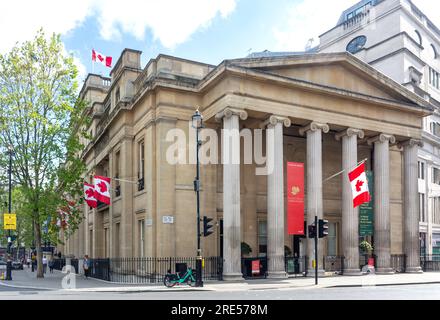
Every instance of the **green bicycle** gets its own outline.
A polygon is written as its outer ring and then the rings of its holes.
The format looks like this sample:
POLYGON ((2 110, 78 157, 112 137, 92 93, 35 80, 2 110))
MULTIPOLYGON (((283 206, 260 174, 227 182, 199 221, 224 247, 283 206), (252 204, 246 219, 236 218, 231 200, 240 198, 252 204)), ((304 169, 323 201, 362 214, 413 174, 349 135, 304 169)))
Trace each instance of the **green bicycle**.
POLYGON ((169 287, 174 287, 175 285, 179 285, 185 283, 192 287, 194 287, 196 282, 192 268, 188 268, 185 274, 181 277, 179 273, 175 274, 171 274, 171 270, 168 270, 168 274, 165 276, 163 281, 165 286, 171 288, 169 287))

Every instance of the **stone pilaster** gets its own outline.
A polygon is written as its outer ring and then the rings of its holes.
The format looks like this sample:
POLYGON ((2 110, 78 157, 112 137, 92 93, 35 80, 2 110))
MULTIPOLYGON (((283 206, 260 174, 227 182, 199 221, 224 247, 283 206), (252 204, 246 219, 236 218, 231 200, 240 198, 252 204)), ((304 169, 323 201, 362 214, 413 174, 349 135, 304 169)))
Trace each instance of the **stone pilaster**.
POLYGON ((359 267, 359 208, 353 208, 353 206, 351 185, 348 177, 348 173, 355 168, 358 162, 357 155, 357 138, 364 139, 364 131, 357 129, 350 128, 335 135, 338 141, 342 139, 342 169, 346 171, 342 175, 342 240, 343 254, 345 258, 344 263, 344 275, 361 275, 359 267))
MULTIPOLYGON (((329 125, 313 122, 300 130, 301 135, 307 134, 307 225, 313 224, 316 216, 321 220, 323 217, 323 209, 322 154, 322 132, 327 133, 329 132, 329 125)), ((309 258, 309 276, 315 276, 315 271, 312 265, 312 261, 315 257, 315 252, 314 239, 307 239, 307 254, 309 258)), ((323 263, 322 259, 323 255, 323 242, 318 240, 318 275, 324 275, 323 263)))
POLYGON ((290 118, 275 116, 271 116, 266 123, 267 127, 266 134, 266 146, 267 162, 269 170, 267 177, 267 203, 268 225, 268 278, 286 278, 284 252, 285 221, 284 216, 285 212, 284 207, 284 187, 283 132, 283 126, 290 127, 291 123, 290 118))
POLYGON ((223 237, 224 241, 223 258, 223 281, 232 281, 243 280, 241 269, 241 223, 240 200, 240 151, 239 120, 247 120, 247 114, 245 110, 227 108, 215 116, 217 120, 223 120, 222 140, 223 184, 223 237))
POLYGON ((385 134, 381 134, 368 140, 369 145, 374 144, 374 181, 375 185, 374 206, 375 210, 374 221, 374 251, 377 260, 376 263, 377 268, 376 273, 383 274, 393 274, 393 270, 391 267, 391 247, 390 224, 390 151, 389 153, 390 143, 394 144, 396 140, 394 136, 385 134))
POLYGON ((399 145, 404 149, 404 253, 406 256, 406 272, 413 273, 418 273, 422 272, 420 265, 419 219, 418 190, 418 148, 423 146, 422 141, 412 139, 399 145))

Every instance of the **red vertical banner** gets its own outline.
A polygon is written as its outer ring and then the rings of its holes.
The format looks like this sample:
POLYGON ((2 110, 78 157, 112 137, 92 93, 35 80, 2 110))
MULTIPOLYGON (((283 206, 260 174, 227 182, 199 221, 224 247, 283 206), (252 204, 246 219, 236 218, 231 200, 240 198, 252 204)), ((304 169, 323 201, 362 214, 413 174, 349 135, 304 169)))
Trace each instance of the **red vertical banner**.
POLYGON ((304 163, 299 163, 287 162, 287 209, 288 231, 288 235, 305 235, 304 224, 304 163))

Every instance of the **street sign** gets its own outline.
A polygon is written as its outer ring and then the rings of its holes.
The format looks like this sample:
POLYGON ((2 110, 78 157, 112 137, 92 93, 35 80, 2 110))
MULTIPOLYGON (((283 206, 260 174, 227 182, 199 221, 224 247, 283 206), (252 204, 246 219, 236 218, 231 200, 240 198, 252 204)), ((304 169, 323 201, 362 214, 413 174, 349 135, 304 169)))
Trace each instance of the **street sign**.
POLYGON ((16 214, 4 214, 4 230, 16 230, 16 214))

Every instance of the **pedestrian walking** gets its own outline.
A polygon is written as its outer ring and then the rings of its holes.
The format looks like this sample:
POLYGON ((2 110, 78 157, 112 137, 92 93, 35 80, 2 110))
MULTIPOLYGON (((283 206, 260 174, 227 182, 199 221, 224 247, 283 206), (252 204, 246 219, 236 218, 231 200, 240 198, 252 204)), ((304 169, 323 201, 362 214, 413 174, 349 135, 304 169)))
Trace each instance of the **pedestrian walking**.
POLYGON ((88 279, 90 267, 90 261, 88 255, 85 255, 84 257, 83 266, 84 274, 86 278, 87 279, 88 279))
POLYGON ((50 273, 53 273, 54 265, 54 260, 52 256, 49 261, 49 265, 50 273))
POLYGON ((44 275, 46 273, 47 265, 48 262, 46 256, 43 256, 42 262, 43 264, 43 271, 44 275))

